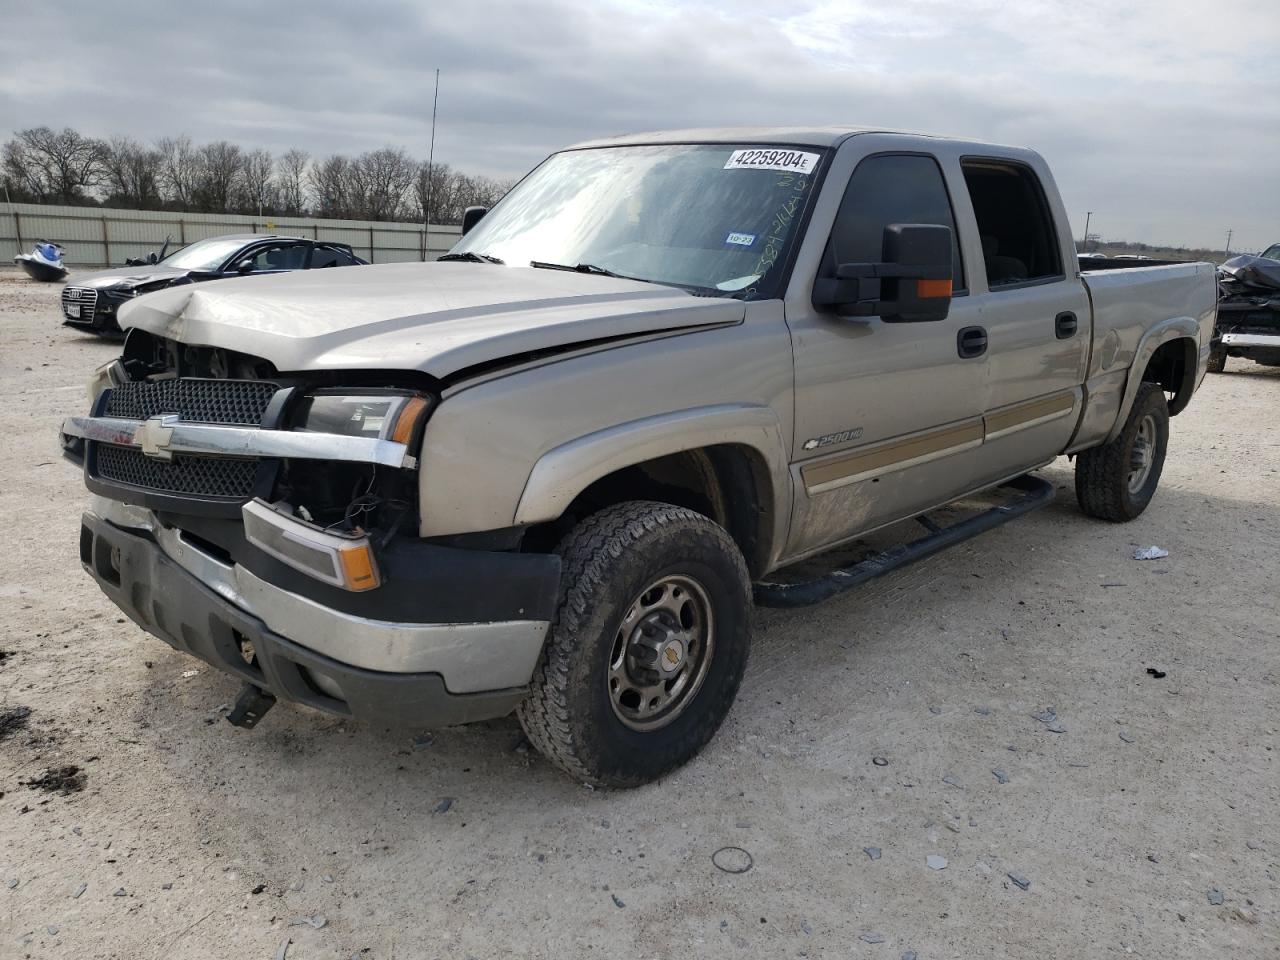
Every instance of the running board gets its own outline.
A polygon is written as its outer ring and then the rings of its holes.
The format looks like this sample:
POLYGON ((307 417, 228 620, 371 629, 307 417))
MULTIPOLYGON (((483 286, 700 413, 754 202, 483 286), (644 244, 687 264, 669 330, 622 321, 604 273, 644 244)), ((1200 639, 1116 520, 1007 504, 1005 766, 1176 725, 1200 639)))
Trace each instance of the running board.
POLYGON ((1049 504, 1054 499, 1055 489, 1050 481, 1027 474, 1001 485, 998 489, 1020 490, 1024 494, 1014 502, 994 507, 947 527, 939 527, 925 515, 915 518, 929 531, 929 535, 904 545, 896 546, 860 562, 814 579, 793 584, 762 582, 754 584, 755 604, 767 607, 794 608, 818 603, 848 589, 945 549, 1049 504))

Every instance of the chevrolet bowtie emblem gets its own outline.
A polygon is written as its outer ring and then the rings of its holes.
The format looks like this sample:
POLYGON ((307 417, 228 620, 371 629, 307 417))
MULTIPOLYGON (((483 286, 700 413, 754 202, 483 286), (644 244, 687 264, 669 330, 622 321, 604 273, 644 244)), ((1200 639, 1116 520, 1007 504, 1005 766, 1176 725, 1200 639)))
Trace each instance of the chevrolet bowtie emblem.
POLYGON ((139 447, 146 456, 163 460, 172 460, 172 453, 168 448, 174 429, 180 418, 178 414, 162 414, 148 418, 134 433, 134 444, 139 447))

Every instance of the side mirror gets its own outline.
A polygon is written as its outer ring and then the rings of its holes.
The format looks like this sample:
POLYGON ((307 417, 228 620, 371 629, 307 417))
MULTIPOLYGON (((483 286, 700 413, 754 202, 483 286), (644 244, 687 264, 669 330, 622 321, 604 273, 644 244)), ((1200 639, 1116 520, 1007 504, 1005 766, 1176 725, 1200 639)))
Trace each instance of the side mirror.
POLYGON ((815 282, 812 300, 816 309, 832 311, 843 317, 881 316, 886 322, 922 322, 943 320, 948 316, 952 290, 952 230, 947 226, 924 224, 890 224, 884 230, 882 246, 883 263, 844 263, 837 265, 834 278, 822 278, 815 282))
POLYGON ((159 258, 156 252, 153 251, 148 254, 147 260, 149 264, 153 265, 159 262, 159 258))
POLYGON ((461 231, 462 235, 466 235, 485 215, 488 211, 488 208, 483 206, 470 206, 464 209, 462 220, 461 231))
POLYGON ((253 258, 247 258, 238 262, 235 266, 235 272, 242 274, 246 274, 250 272, 254 269, 254 262, 253 258))

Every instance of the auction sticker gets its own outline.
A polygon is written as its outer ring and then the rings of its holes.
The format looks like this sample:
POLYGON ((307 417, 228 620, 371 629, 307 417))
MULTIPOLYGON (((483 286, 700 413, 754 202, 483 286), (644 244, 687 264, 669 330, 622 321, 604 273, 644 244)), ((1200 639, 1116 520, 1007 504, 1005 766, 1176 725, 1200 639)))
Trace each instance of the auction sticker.
POLYGON ((807 175, 813 172, 819 159, 819 154, 778 148, 752 148, 733 151, 723 169, 756 169, 803 174, 807 175))

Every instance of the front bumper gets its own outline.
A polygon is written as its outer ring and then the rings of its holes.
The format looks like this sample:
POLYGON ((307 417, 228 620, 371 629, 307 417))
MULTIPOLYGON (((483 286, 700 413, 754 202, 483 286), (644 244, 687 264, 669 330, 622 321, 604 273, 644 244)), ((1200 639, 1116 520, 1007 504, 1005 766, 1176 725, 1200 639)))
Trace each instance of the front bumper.
POLYGON ((1280 332, 1272 334, 1244 332, 1230 332, 1222 334, 1221 343, 1227 348, 1244 348, 1248 347, 1280 349, 1280 332))
MULTIPOLYGON (((506 715, 524 697, 550 623, 545 620, 522 620, 426 623, 381 620, 337 610, 268 582, 237 563, 228 563, 190 543, 178 529, 164 526, 149 512, 99 500, 100 513, 87 511, 82 518, 81 562, 105 592, 137 624, 170 645, 282 698, 331 712, 387 725, 441 726, 506 715)), ((478 607, 502 589, 502 582, 475 584, 478 607)), ((559 567, 552 563, 544 588, 554 594, 559 567)))

